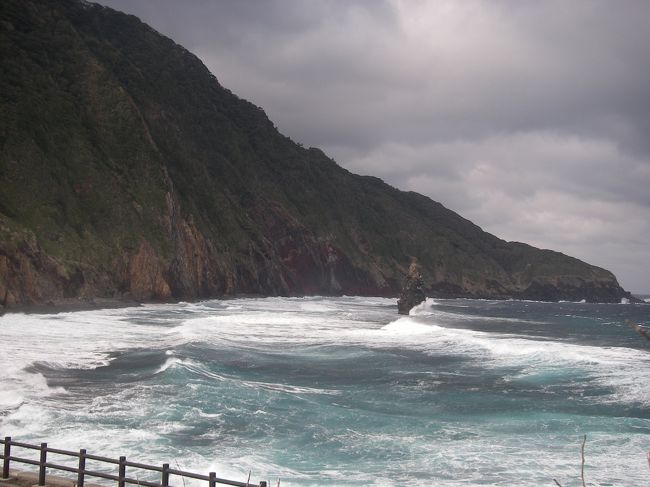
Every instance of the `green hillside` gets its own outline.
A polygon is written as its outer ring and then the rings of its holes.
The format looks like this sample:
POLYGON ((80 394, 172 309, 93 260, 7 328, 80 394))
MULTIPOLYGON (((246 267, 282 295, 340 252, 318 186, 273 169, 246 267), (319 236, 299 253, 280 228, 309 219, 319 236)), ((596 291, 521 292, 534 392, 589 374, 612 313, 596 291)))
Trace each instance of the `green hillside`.
POLYGON ((351 174, 316 148, 306 149, 279 133, 262 109, 242 99, 220 85, 198 58, 135 18, 101 6, 75 0, 4 0, 0 5, 0 303, 3 307, 68 299, 123 298, 142 300, 189 299, 248 293, 272 295, 335 294, 394 295, 413 257, 421 264, 429 295, 558 300, 618 301, 627 294, 609 272, 564 255, 498 239, 438 203, 416 193, 399 191, 378 179, 351 174))

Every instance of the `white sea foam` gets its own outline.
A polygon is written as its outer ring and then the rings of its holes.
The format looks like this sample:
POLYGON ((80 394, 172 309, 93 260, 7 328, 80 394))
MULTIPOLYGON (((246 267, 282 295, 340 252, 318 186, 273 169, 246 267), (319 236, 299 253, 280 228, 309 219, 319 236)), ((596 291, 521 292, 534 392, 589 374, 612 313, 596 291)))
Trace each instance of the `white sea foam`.
POLYGON ((286 384, 249 381, 238 381, 240 384, 257 389, 261 389, 297 395, 308 394, 340 395, 340 391, 336 390, 316 388, 312 387, 297 386, 286 384))
POLYGON ((416 315, 397 319, 377 330, 361 331, 356 334, 364 336, 368 344, 381 347, 398 346, 418 350, 433 355, 447 354, 471 357, 485 365, 491 362, 495 367, 515 366, 521 371, 512 379, 529 381, 537 377, 566 373, 567 369, 578 368, 606 387, 614 389, 615 393, 607 397, 601 397, 600 401, 620 401, 650 406, 650 389, 645 386, 650 368, 650 356, 646 351, 621 347, 601 347, 525 337, 512 334, 489 333, 472 330, 449 328, 435 324, 429 316, 416 315))
POLYGON ((316 313, 330 313, 336 310, 336 308, 324 304, 320 302, 309 302, 300 304, 300 309, 305 312, 316 313))
POLYGON ((175 358, 169 358, 153 373, 155 374, 159 374, 164 372, 180 363, 183 363, 183 360, 179 358, 173 357, 175 358))
MULTIPOLYGON (((113 456, 125 454, 136 461, 157 463, 177 459, 184 469, 202 472, 217 471, 219 476, 245 481, 250 468, 254 478, 281 477, 283 485, 325 481, 344 484, 351 480, 370 485, 393 485, 397 474, 416 484, 418 475, 452 471, 471 483, 540 485, 550 474, 565 479, 575 477, 575 465, 565 459, 574 458, 577 445, 568 444, 565 429, 572 429, 577 439, 586 419, 555 414, 550 418, 519 419, 511 416, 484 422, 437 419, 441 427, 417 434, 359 428, 323 430, 321 442, 336 442, 338 455, 358 459, 356 465, 332 462, 314 470, 288 467, 271 452, 292 448, 284 430, 258 441, 254 435, 229 445, 234 427, 224 428, 227 415, 261 423, 259 428, 271 428, 279 405, 256 403, 261 396, 284 402, 297 399, 302 404, 328 402, 340 412, 352 407, 342 391, 324 386, 264 376, 264 362, 242 375, 187 357, 187 349, 213 344, 224 357, 230 351, 263 354, 270 351, 286 354, 288 362, 300 353, 319 353, 319 346, 378 352, 407 350, 434 356, 458 356, 485 369, 506 370, 504 380, 543 385, 568 371, 612 390, 611 394, 598 396, 594 401, 650 407, 647 377, 650 370, 650 357, 645 351, 619 347, 600 347, 513 334, 480 331, 480 321, 507 319, 454 314, 450 303, 427 301, 411 315, 395 319, 393 299, 348 297, 335 299, 275 298, 163 305, 52 315, 10 315, 0 318, 0 429, 22 439, 48 440, 52 446, 73 450, 92 446, 93 452, 113 456), (90 398, 77 396, 60 387, 51 387, 39 370, 64 369, 91 369, 110 363, 115 353, 149 349, 165 354, 165 362, 157 369, 155 378, 90 398), (212 426, 200 437, 220 446, 215 452, 200 453, 174 444, 172 439, 188 435, 187 423, 207 420, 212 426), (178 390, 171 382, 172 373, 189 377, 182 394, 195 394, 198 401, 177 417, 171 417, 178 390), (228 394, 207 398, 203 383, 225 392, 245 391, 243 403, 228 402, 228 394), (387 477, 374 482, 363 461, 376 463, 387 477), (454 323, 471 320, 472 329, 454 329, 454 323), (400 457, 399 461, 382 464, 384 458, 400 457), (551 424, 562 433, 543 431, 551 424), (530 420, 539 428, 530 435, 530 420), (217 411, 213 403, 223 404, 217 411)), ((591 469, 592 482, 621 484, 647 476, 644 453, 647 449, 646 422, 639 418, 639 435, 606 432, 594 418, 588 445, 592 465, 607 465, 607 469, 591 469), (611 461, 622 450, 627 454, 611 461)), ((370 407, 356 411, 360 422, 371 414, 370 407)), ((456 485, 456 481, 440 478, 435 485, 456 485)), ((313 428, 323 419, 315 414, 313 428)))
POLYGON ((47 407, 42 405, 54 396, 65 396, 67 391, 62 387, 51 387, 39 369, 92 369, 108 364, 112 352, 136 347, 143 343, 153 345, 158 342, 159 327, 129 323, 129 316, 141 314, 139 307, 115 310, 99 310, 48 315, 6 314, 0 318, 0 368, 3 372, 0 378, 0 428, 13 430, 16 434, 22 431, 28 434, 35 426, 40 410, 44 415, 47 407), (35 371, 34 364, 39 366, 35 371))
MULTIPOLYGON (((524 322, 530 324, 545 324, 545 322, 531 320, 524 318, 514 318, 498 316, 497 317, 491 316, 466 314, 455 312, 444 311, 438 308, 444 304, 428 297, 424 302, 414 307, 410 311, 408 316, 419 317, 433 316, 439 322, 447 322, 456 323, 460 321, 485 322, 502 322, 519 323, 524 322)), ((454 302, 453 304, 444 303, 447 307, 456 308, 466 308, 470 305, 460 305, 454 302)))
POLYGON ((635 349, 597 347, 509 334, 492 333, 442 326, 454 319, 514 321, 524 321, 513 318, 499 318, 475 316, 463 316, 438 310, 436 301, 429 300, 417 307, 412 315, 400 318, 378 327, 376 323, 351 318, 345 314, 335 313, 336 307, 328 305, 333 310, 324 320, 319 312, 305 312, 305 303, 301 303, 299 310, 287 311, 283 304, 269 303, 271 310, 243 311, 238 313, 185 320, 180 327, 169 330, 189 341, 205 341, 226 346, 261 349, 289 345, 329 345, 409 348, 433 355, 441 354, 464 355, 480 361, 491 361, 497 366, 513 365, 521 368, 518 378, 530 380, 537 375, 548 374, 550 370, 562 370, 568 367, 582 367, 605 385, 614 388, 625 401, 650 404, 650 394, 635 384, 644 383, 644 378, 650 368, 650 359, 647 353, 635 349), (282 311, 273 311, 278 306, 282 311))
POLYGON ((438 302, 431 298, 427 298, 426 300, 419 304, 415 306, 409 311, 409 315, 413 316, 424 313, 428 313, 431 309, 439 304, 438 302))
POLYGON ((24 398, 20 390, 5 389, 0 396, 0 411, 10 411, 15 409, 24 403, 24 398))
POLYGON ((434 329, 432 325, 424 324, 405 317, 393 321, 381 328, 381 331, 389 333, 392 336, 407 336, 427 334, 431 334, 434 329))

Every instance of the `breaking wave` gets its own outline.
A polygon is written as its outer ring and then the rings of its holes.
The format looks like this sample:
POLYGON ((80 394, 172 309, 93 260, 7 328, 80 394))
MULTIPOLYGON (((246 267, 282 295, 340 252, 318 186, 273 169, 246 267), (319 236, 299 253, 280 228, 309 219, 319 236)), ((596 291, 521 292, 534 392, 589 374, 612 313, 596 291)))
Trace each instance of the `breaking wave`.
POLYGON ((71 449, 91 447, 101 453, 157 463, 176 459, 184 468, 204 472, 215 469, 225 477, 236 479, 280 477, 283 485, 412 484, 425 478, 439 485, 455 485, 458 478, 485 485, 538 485, 547 481, 549 473, 567 478, 574 474, 575 440, 582 434, 589 434, 591 462, 609 467, 589 472, 594 483, 639 484, 647 477, 645 454, 650 433, 650 355, 645 344, 622 322, 626 319, 648 326, 646 305, 593 305, 586 303, 499 302, 475 300, 426 300, 407 316, 397 317, 394 300, 379 298, 248 298, 45 315, 6 315, 0 318, 0 429, 14 437, 71 449))

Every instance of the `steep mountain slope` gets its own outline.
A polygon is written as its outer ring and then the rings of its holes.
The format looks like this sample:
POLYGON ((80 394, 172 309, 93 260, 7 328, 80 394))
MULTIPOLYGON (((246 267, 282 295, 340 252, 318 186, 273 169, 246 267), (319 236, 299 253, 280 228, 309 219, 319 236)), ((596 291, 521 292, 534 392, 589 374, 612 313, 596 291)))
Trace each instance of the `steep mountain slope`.
POLYGON ((0 5, 0 305, 6 307, 52 300, 103 297, 146 299, 188 299, 240 293, 283 294, 394 294, 413 257, 420 261, 429 295, 618 301, 627 294, 609 272, 564 255, 498 239, 438 203, 420 195, 396 190, 376 178, 353 175, 315 148, 305 149, 279 133, 261 109, 225 90, 196 57, 135 18, 104 7, 75 0, 4 0, 0 5))

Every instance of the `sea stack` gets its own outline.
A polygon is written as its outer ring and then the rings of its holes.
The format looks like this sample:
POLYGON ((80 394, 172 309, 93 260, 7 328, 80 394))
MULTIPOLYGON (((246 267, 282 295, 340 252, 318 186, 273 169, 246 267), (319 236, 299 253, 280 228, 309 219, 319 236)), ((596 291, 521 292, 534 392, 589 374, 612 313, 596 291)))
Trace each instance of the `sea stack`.
POLYGON ((425 301, 426 297, 423 290, 424 282, 422 276, 420 267, 415 260, 410 264, 408 273, 403 283, 401 293, 397 303, 398 307, 398 313, 401 314, 408 315, 410 310, 415 306, 425 301))

